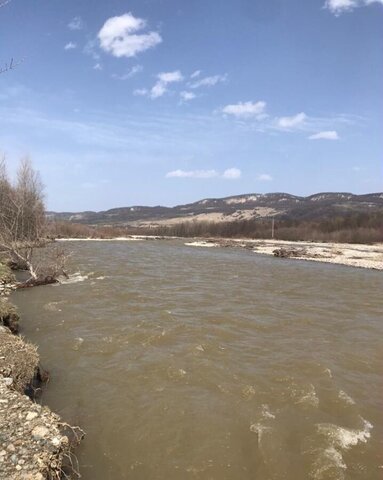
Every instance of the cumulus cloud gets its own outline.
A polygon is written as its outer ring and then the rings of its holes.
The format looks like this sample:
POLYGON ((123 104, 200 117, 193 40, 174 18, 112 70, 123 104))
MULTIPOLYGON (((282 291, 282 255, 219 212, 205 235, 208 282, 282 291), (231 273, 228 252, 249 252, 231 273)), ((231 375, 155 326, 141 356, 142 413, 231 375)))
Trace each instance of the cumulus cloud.
POLYGON ((307 115, 305 113, 301 112, 293 116, 288 117, 281 117, 277 119, 277 125, 282 128, 286 129, 290 129, 295 128, 302 124, 307 119, 307 115))
POLYGON ((218 176, 218 172, 214 169, 210 170, 197 170, 187 171, 178 169, 178 170, 171 171, 166 174, 166 178, 193 178, 204 179, 216 177, 218 176))
POLYGON ((84 25, 82 18, 80 16, 76 16, 69 22, 68 27, 69 29, 74 30, 79 30, 83 29, 84 25))
POLYGON ((337 16, 344 12, 351 11, 355 8, 370 5, 376 3, 383 5, 383 0, 326 0, 324 7, 331 11, 331 12, 337 16))
POLYGON ((242 174, 241 170, 237 168, 229 168, 224 171, 222 176, 223 178, 232 180, 240 178, 242 174))
POLYGON ((258 175, 257 179, 260 181, 272 181, 273 179, 273 177, 269 174, 262 174, 258 175))
POLYGON ((154 47, 163 41, 158 32, 153 31, 146 33, 138 33, 146 28, 147 24, 146 20, 135 17, 129 12, 122 15, 109 18, 104 24, 98 34, 98 38, 100 43, 100 47, 106 52, 111 54, 116 57, 134 57, 139 53, 154 47))
POLYGON ((96 63, 93 67, 94 71, 95 70, 101 71, 103 68, 101 64, 100 63, 96 63))
POLYGON ((332 130, 330 131, 322 131, 312 135, 308 137, 311 140, 318 140, 322 139, 327 140, 338 140, 339 138, 338 134, 336 131, 332 130))
POLYGON ((214 169, 204 170, 191 170, 187 171, 179 169, 171 171, 166 174, 166 178, 183 178, 206 179, 215 178, 220 177, 224 179, 233 180, 241 178, 241 171, 237 168, 228 168, 221 174, 214 169))
POLYGON ((120 75, 116 74, 112 74, 112 78, 119 80, 127 80, 131 78, 137 74, 143 71, 143 66, 141 65, 135 65, 128 71, 124 74, 120 75))
POLYGON ((357 2, 354 0, 327 0, 325 4, 325 8, 329 9, 332 13, 337 14, 337 15, 345 11, 351 10, 357 6, 357 2))
POLYGON ((240 102, 236 104, 231 104, 227 105, 222 109, 222 113, 233 116, 239 118, 247 118, 254 117, 259 119, 264 117, 265 115, 266 102, 262 101, 259 101, 255 103, 250 101, 246 102, 240 102))
MULTIPOLYGON (((205 77, 197 81, 190 84, 190 88, 197 89, 195 88, 206 87, 210 87, 222 82, 225 82, 227 79, 227 74, 223 75, 217 75, 205 77)), ((199 71, 193 73, 193 75, 197 76, 201 73, 199 71), (198 72, 198 75, 195 75, 197 72, 198 72)))
POLYGON ((76 44, 72 42, 68 42, 64 47, 64 50, 70 50, 78 48, 76 44))

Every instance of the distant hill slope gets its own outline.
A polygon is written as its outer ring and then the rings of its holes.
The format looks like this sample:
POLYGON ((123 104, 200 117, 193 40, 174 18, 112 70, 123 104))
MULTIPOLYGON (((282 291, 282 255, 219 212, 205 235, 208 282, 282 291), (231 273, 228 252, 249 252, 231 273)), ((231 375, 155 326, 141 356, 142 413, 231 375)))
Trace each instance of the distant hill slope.
POLYGON ((297 196, 285 193, 251 194, 240 195, 223 198, 204 199, 193 203, 172 207, 154 206, 156 207, 136 206, 117 208, 99 212, 88 211, 82 212, 47 212, 48 219, 63 220, 84 224, 116 225, 120 224, 141 225, 151 225, 172 224, 187 220, 230 221, 245 219, 274 217, 290 219, 310 220, 357 212, 383 212, 383 193, 375 193, 360 195, 342 192, 338 193, 324 192, 305 197, 297 196))

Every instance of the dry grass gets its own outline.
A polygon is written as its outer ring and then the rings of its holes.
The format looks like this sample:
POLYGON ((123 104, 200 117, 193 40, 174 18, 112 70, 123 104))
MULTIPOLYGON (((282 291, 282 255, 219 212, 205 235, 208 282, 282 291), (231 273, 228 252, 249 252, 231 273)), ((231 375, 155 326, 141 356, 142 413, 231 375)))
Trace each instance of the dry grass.
POLYGON ((15 307, 10 303, 8 301, 6 297, 0 297, 0 324, 10 329, 12 333, 17 333, 19 326, 18 321, 19 323, 19 316, 15 307))
POLYGON ((15 277, 10 268, 6 265, 2 263, 0 263, 0 284, 3 284, 12 283, 15 281, 15 277))
POLYGON ((11 377, 13 381, 12 387, 19 392, 23 393, 30 383, 34 376, 38 366, 39 358, 37 352, 37 348, 33 345, 24 341, 22 338, 11 334, 9 330, 3 327, 0 329, 0 375, 7 377, 11 377))

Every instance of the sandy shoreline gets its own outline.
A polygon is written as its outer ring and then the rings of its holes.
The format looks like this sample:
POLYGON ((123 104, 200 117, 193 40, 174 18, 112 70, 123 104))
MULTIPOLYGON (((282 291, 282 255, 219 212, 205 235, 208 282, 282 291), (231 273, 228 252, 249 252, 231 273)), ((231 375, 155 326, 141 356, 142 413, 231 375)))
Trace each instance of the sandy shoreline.
POLYGON ((187 242, 187 245, 199 247, 240 247, 248 249, 256 253, 275 256, 274 251, 281 249, 297 251, 298 255, 290 257, 299 260, 305 260, 329 263, 369 269, 383 270, 383 244, 372 244, 374 245, 360 244, 328 243, 297 241, 270 240, 230 239, 208 239, 203 241, 187 242))
POLYGON ((266 239, 240 239, 218 238, 193 238, 161 236, 139 235, 131 235, 133 236, 110 238, 112 239, 86 238, 66 238, 56 239, 60 242, 71 242, 94 241, 100 242, 121 241, 166 240, 176 239, 184 240, 186 246, 217 248, 228 247, 245 248, 259 254, 271 255, 274 256, 274 251, 280 249, 295 250, 297 254, 290 257, 299 260, 306 260, 336 264, 369 269, 383 270, 383 243, 369 245, 369 244, 326 243, 301 241, 291 241, 266 239))
POLYGON ((163 236, 151 235, 131 235, 124 237, 102 238, 84 237, 86 238, 58 238, 54 241, 61 242, 82 242, 86 241, 99 242, 126 241, 128 242, 131 241, 154 240, 171 239, 175 239, 180 237, 163 236))

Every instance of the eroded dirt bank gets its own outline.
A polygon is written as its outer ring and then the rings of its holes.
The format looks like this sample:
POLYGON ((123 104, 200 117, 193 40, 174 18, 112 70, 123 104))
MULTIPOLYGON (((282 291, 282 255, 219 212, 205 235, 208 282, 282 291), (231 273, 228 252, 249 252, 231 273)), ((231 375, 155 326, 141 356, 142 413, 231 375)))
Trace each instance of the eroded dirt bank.
MULTIPOLYGON (((16 334, 20 328, 18 324, 19 318, 15 308, 5 296, 0 296, 0 478, 10 480, 37 480, 69 478, 76 478, 77 472, 73 465, 71 450, 74 445, 82 436, 82 432, 63 423, 59 416, 51 411, 48 407, 42 407, 33 400, 36 392, 44 379, 44 374, 39 366, 39 358, 37 347, 16 334)), ((11 274, 2 267, 1 271, 6 273, 0 280, 1 290, 8 293, 12 291, 11 274)))

